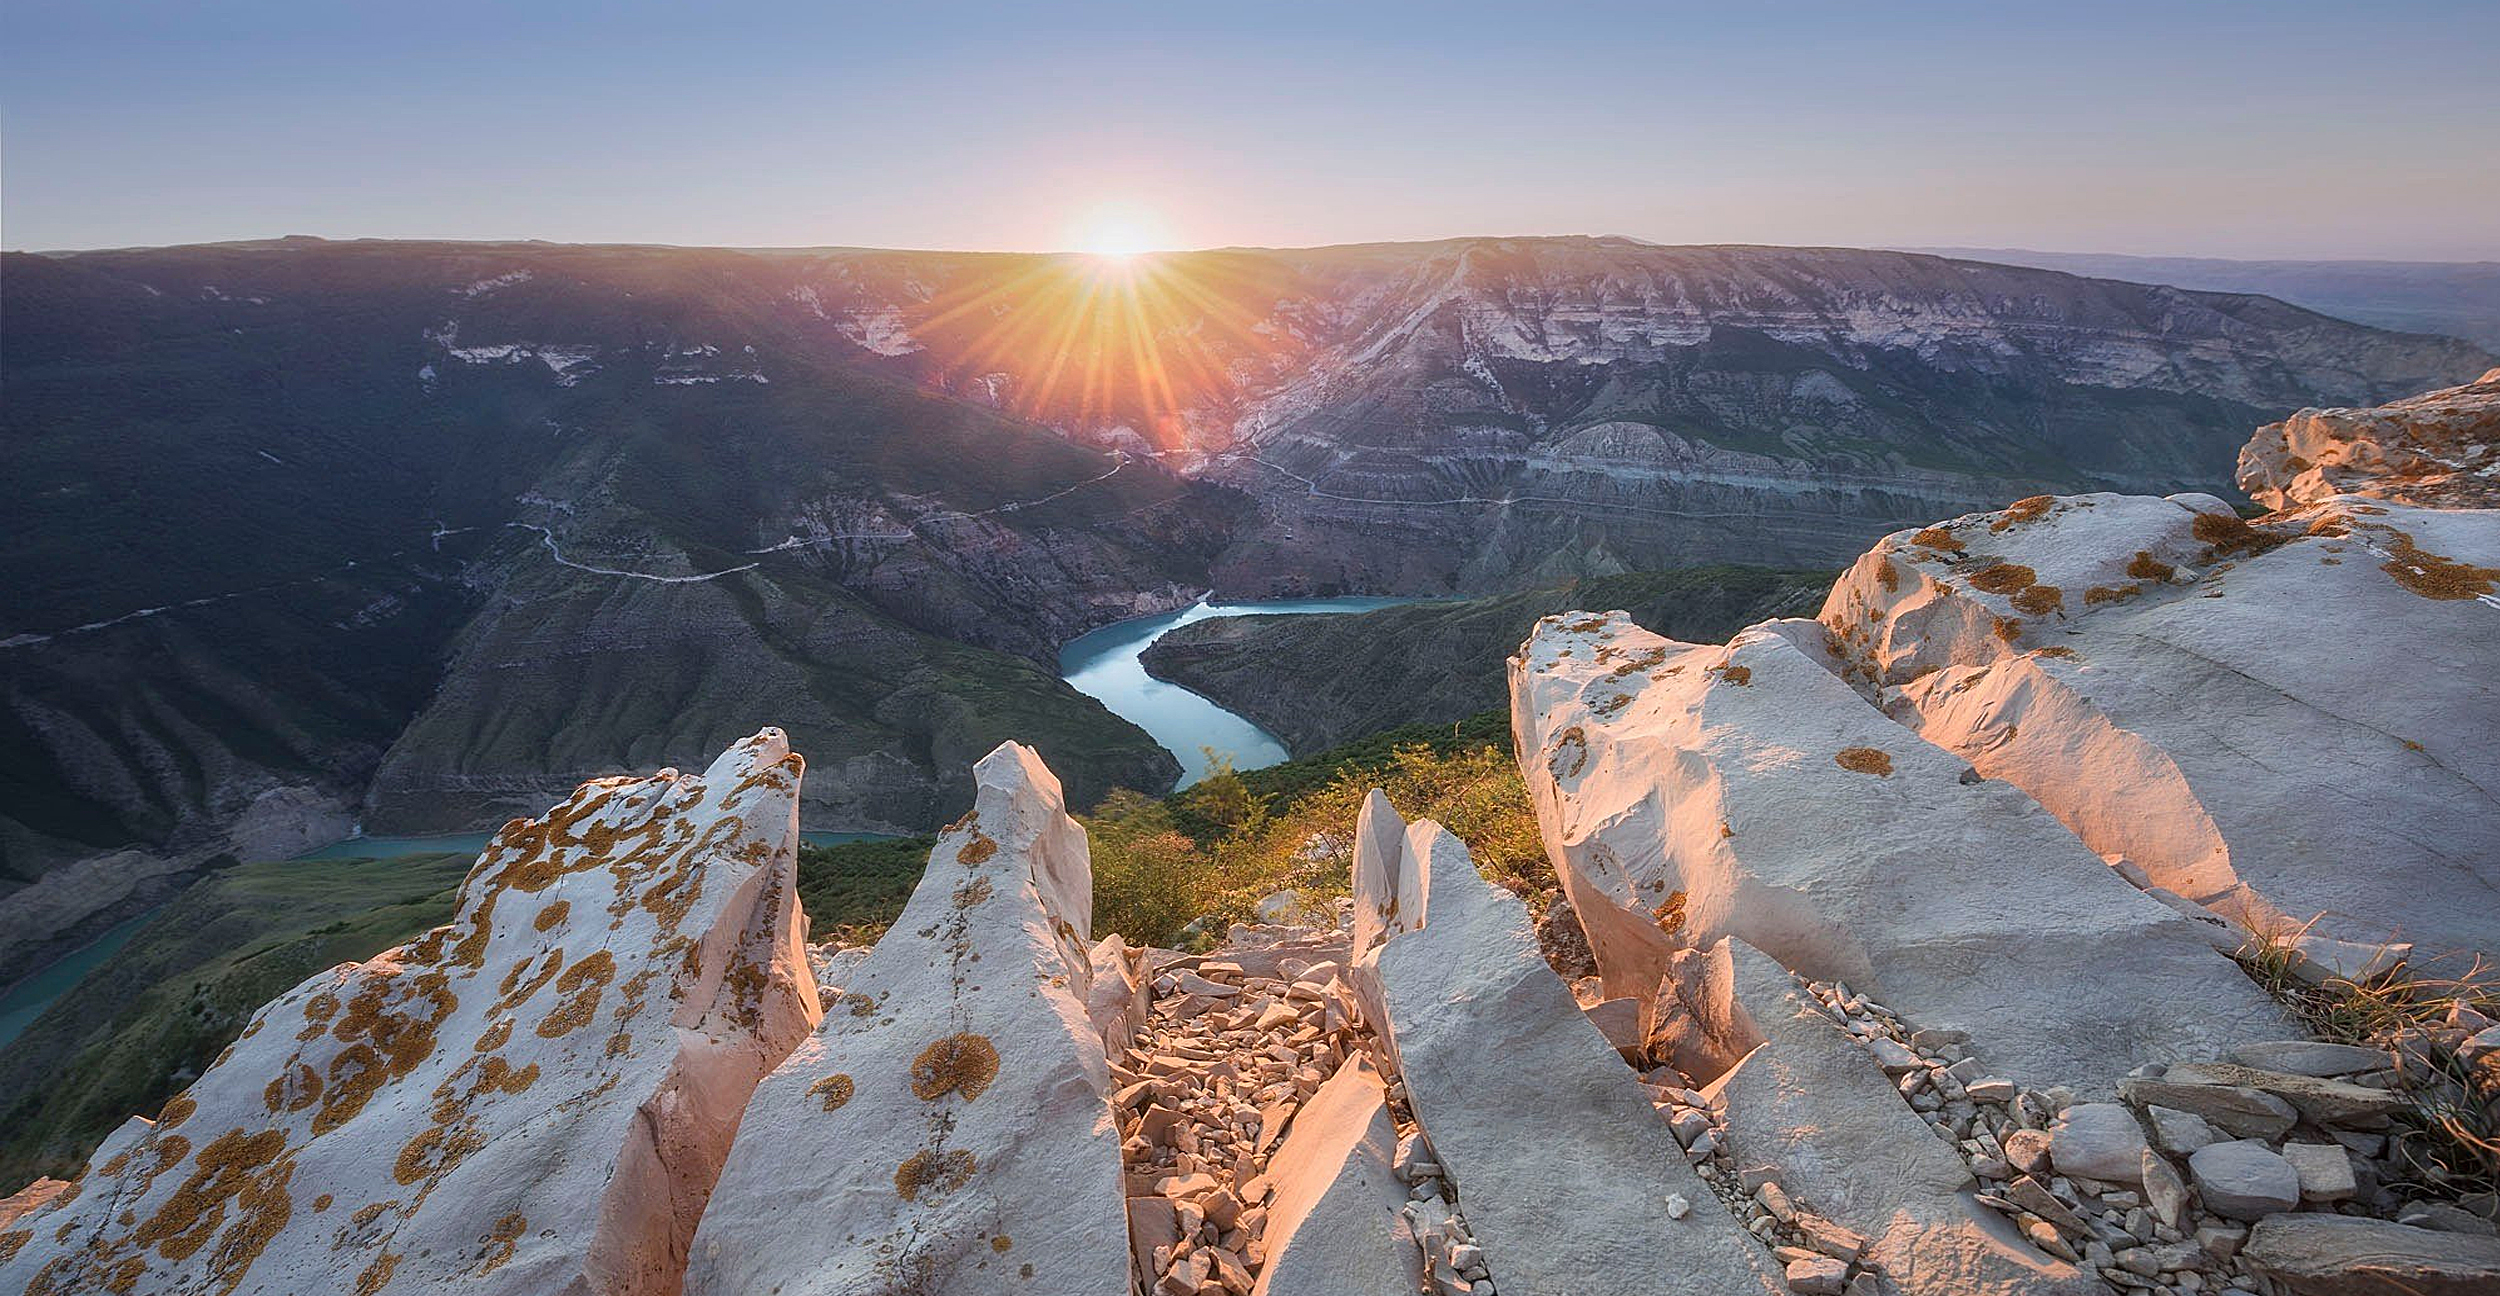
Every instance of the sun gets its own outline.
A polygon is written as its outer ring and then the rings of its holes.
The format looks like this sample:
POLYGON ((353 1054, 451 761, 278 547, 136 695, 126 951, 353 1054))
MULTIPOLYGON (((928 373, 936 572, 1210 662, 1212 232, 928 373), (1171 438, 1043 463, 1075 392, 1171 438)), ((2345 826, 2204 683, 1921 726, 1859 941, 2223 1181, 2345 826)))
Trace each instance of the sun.
POLYGON ((1153 210, 1135 202, 1117 201, 1098 204, 1079 215, 1070 225, 1070 245, 1079 252, 1107 260, 1124 261, 1143 253, 1162 250, 1171 242, 1168 224, 1153 210))

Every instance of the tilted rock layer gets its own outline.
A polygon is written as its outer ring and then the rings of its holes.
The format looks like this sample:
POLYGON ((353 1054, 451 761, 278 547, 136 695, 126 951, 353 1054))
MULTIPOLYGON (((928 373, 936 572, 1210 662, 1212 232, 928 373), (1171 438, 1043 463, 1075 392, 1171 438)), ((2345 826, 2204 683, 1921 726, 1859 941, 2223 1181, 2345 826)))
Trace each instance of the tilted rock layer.
POLYGON ((675 1293, 690 1239, 752 1089, 819 1017, 794 884, 801 761, 774 729, 732 747, 698 778, 675 773, 591 782, 542 819, 510 823, 470 873, 456 921, 411 944, 313 978, 262 1010, 235 1045, 153 1123, 136 1119, 106 1143, 85 1176, 1 1237, 0 1287, 41 1295, 78 1292, 300 1292, 675 1293))

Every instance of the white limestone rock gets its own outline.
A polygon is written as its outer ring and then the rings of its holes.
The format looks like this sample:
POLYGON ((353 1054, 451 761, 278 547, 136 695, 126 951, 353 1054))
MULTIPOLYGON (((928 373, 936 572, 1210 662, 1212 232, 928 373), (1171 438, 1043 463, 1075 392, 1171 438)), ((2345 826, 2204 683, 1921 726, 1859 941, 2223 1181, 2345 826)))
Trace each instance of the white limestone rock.
POLYGON ((2289 933, 2324 915, 2313 933, 2373 947, 2397 936, 2440 952, 2500 950, 2500 508, 2436 508, 2335 496, 2250 526, 2208 496, 2136 497, 2099 494, 2038 499, 1885 538, 1837 582, 1821 613, 1858 680, 1933 741, 2035 797, 2097 853, 2138 867, 2151 882, 2260 932, 2289 933))
POLYGON ((1118 1134, 1108 1104, 1108 1062, 1099 1021, 1117 1019, 1117 1008, 1092 999, 1090 867, 1084 833, 1065 813, 1060 784, 1028 748, 1006 742, 975 765, 975 809, 940 836, 928 869, 900 916, 827 1010, 822 1028, 759 1085, 699 1233, 685 1288, 695 1296, 857 1296, 898 1291, 1126 1296, 1130 1275, 1118 1134))
POLYGON ((2285 421, 2260 428, 2239 454, 2237 477, 2239 486, 2263 506, 2282 510, 2343 494, 2441 507, 2488 507, 2500 504, 2500 369, 2493 369, 2471 383, 2365 409, 2304 409, 2285 421))
POLYGON ((1400 1140, 1385 1103, 1383 1081, 1361 1054, 1343 1063, 1295 1114, 1290 1130, 1271 1158, 1266 1174, 1274 1187, 1264 1237, 1266 1261, 1253 1296, 1328 1296, 1348 1292, 1402 1293, 1417 1290, 1421 1282, 1420 1252, 1401 1211, 1410 1194, 1392 1166, 1400 1140))
POLYGON ((1868 1252, 1903 1296, 1998 1296, 2100 1293, 2099 1281, 2024 1242, 2008 1220, 1976 1202, 1970 1170, 1916 1114, 1872 1060, 1773 959, 1741 941, 1728 940, 1733 994, 1744 1028, 1760 1044, 1714 1085, 1726 1110, 1725 1144, 1739 1165, 1777 1165, 1780 1185, 1789 1196, 1869 1239, 1868 1252))
POLYGON ((1653 995, 1672 947, 1736 935, 1814 980, 1840 980, 1879 999, 1915 1026, 1963 1031, 1992 1072, 2038 1087, 2060 1082, 2103 1091, 2135 1064, 2184 1056, 2210 1056, 2242 1041, 2288 1033, 2290 1021, 2183 918, 2129 886, 2026 797, 2002 783, 1965 781, 1966 764, 1885 717, 1835 674, 1822 627, 1798 620, 1754 626, 1723 649, 1669 642, 1614 614, 1571 614, 1542 620, 1510 667, 1519 756, 1547 845, 1613 994, 1653 995))
POLYGON ((752 1087, 812 1027, 819 1010, 794 886, 801 759, 769 728, 729 749, 702 774, 594 780, 540 820, 509 823, 464 882, 456 921, 410 944, 314 977, 258 1012, 238 1042, 151 1124, 134 1121, 105 1142, 78 1187, 20 1223, 33 1233, 0 1268, 0 1290, 194 1293, 674 1293, 694 1229, 752 1087))
POLYGON ((1411 1108, 1441 1165, 1462 1190, 1467 1222, 1505 1296, 1719 1296, 1780 1290, 1766 1254, 1708 1194, 1639 1083, 1542 959, 1525 905, 1479 877, 1463 844, 1428 819, 1400 832, 1384 797, 1367 804, 1356 858, 1357 913, 1395 914, 1382 943, 1359 948, 1350 971, 1376 1029, 1392 1047, 1411 1108), (1682 1219, 1670 1219, 1658 1206, 1672 1194, 1700 1204, 1682 1219), (1401 854, 1394 862, 1376 855, 1392 841, 1401 854))

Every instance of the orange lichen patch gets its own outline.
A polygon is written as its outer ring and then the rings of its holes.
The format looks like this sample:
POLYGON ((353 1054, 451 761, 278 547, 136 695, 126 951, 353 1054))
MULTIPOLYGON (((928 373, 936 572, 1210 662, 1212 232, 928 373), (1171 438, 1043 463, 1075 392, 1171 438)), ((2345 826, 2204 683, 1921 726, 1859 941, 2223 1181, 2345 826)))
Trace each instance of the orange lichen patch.
POLYGON ((2034 584, 2013 595, 2010 601, 2015 609, 2034 616, 2043 616, 2062 610, 2062 592, 2058 587, 2042 584, 2034 584))
POLYGON ((1652 911, 1653 922, 1663 932, 1669 935, 1680 934, 1686 919, 1687 894, 1683 891, 1679 890, 1670 893, 1663 902, 1652 911))
POLYGON ((1570 726, 1558 737, 1554 749, 1548 758, 1549 771, 1557 778, 1575 778, 1586 767, 1588 752, 1586 732, 1579 726, 1570 726))
POLYGON ((357 1115, 389 1077, 389 1070, 379 1053, 369 1045, 359 1043, 341 1051, 328 1065, 328 1085, 321 1107, 311 1122, 311 1132, 316 1136, 329 1133, 357 1115))
POLYGON ((1595 715, 1610 716, 1619 712, 1631 703, 1633 697, 1628 694, 1613 694, 1594 704, 1590 709, 1595 715))
POLYGON ((899 1165, 894 1177, 897 1193, 905 1202, 916 1202, 924 1192, 935 1198, 951 1192, 968 1182, 975 1170, 974 1158, 968 1151, 956 1150, 939 1152, 925 1149, 915 1153, 899 1165))
POLYGON ((401 1257, 399 1253, 385 1249, 360 1273, 355 1290, 356 1296, 373 1296, 384 1288, 389 1282, 401 1257))
POLYGON ((1877 747, 1853 746, 1840 750, 1834 757, 1836 763, 1843 768, 1856 772, 1875 775, 1888 778, 1893 771, 1890 755, 1877 747))
POLYGON ((1003 1254, 1012 1248, 1012 1240, 1008 1235, 1000 1234, 990 1240, 991 1249, 995 1252, 1003 1254))
POLYGON ((290 1113, 302 1111, 318 1102, 324 1086, 320 1074, 307 1064, 298 1061, 290 1064, 264 1090, 265 1108, 272 1115, 282 1110, 290 1113))
POLYGON ((569 914, 570 902, 565 900, 558 900, 540 910, 533 920, 534 929, 540 932, 548 931, 565 921, 569 914))
POLYGON ((2306 529, 2307 535, 2338 538, 2350 535, 2351 525, 2349 519, 2335 514, 2325 514, 2314 519, 2306 529))
POLYGON ((855 1083, 849 1074, 837 1073, 822 1078, 812 1084, 806 1092, 808 1097, 821 1098, 823 1110, 830 1113, 838 1110, 849 1102, 855 1093, 855 1083))
POLYGON ((1751 672, 1749 667, 1722 662, 1705 669, 1704 673, 1712 676, 1725 683, 1738 686, 1750 686, 1751 672))
POLYGON ((2236 516, 2205 513, 2198 513, 2192 523, 2192 532, 2196 539, 2210 547, 2217 556, 2244 553, 2255 555, 2284 543, 2284 539, 2252 527, 2247 521, 2236 516))
POLYGON ((452 1170, 469 1155, 485 1146, 487 1139, 472 1126, 431 1125, 411 1138, 399 1153, 394 1166, 394 1179, 403 1186, 410 1186, 429 1179, 438 1179, 452 1170))
POLYGON ((350 1216, 354 1227, 361 1229, 370 1225, 395 1203, 390 1201, 373 1202, 360 1208, 350 1216))
POLYGON ((2038 495, 2019 500, 2007 507, 1991 525, 1991 532, 2002 532, 2018 523, 2026 523, 2044 516, 2054 503, 2054 496, 2038 495))
POLYGON ((1734 838, 1736 834, 1731 825, 1724 820, 1720 826, 1720 834, 1723 839, 1734 838))
POLYGON ((2414 740, 2407 739, 2400 740, 2403 746, 2409 750, 2419 753, 2426 750, 2422 744, 2414 740))
POLYGON ((217 1244, 204 1266, 206 1275, 222 1281, 232 1291, 292 1213, 287 1187, 294 1167, 286 1155, 286 1135, 274 1129, 248 1134, 238 1127, 201 1148, 192 1173, 131 1236, 133 1241, 177 1263, 191 1259, 215 1238, 217 1244), (236 1218, 230 1227, 226 1222, 230 1207, 236 1218))
POLYGON ((483 1032, 473 1046, 473 1051, 481 1053, 490 1052, 500 1049, 509 1041, 513 1028, 513 1019, 506 1017, 497 1021, 483 1032))
POLYGON ((1996 618, 1992 631, 1999 640, 2009 643, 2015 642, 2021 634, 2024 622, 2015 618, 1996 618))
POLYGON ((476 1275, 481 1277, 490 1274, 512 1259, 517 1249, 517 1243, 527 1230, 528 1222, 525 1216, 516 1212, 502 1217, 490 1232, 482 1237, 481 1241, 487 1248, 486 1256, 476 1275))
POLYGON ((1922 547, 1943 552, 1963 552, 1965 545, 1949 530, 1942 527, 1928 527, 1914 534, 1911 542, 1922 547))
POLYGON ((1000 1063, 994 1044, 983 1035, 959 1032, 931 1043, 915 1059, 910 1070, 912 1091, 923 1101, 936 1101, 950 1092, 960 1092, 966 1102, 976 1099, 995 1080, 1000 1063))
POLYGON ((1887 592, 1896 592, 1899 587, 1899 578, 1897 570, 1888 559, 1879 558, 1876 565, 1876 575, 1879 582, 1887 592))
POLYGON ((1574 633, 1591 633, 1605 628, 1607 623, 1605 616, 1593 614, 1574 622, 1567 623, 1564 627, 1566 631, 1574 633))
POLYGON ((2087 590, 2084 601, 2087 606, 2097 606, 2117 603, 2141 593, 2141 586, 2131 584, 2124 586, 2095 586, 2087 590))
POLYGON ((185 1092, 169 1100, 160 1111, 157 1123, 159 1128, 168 1128, 179 1125, 196 1112, 197 1103, 185 1092))
POLYGON ((535 1033, 543 1038, 560 1038, 588 1023, 594 1016, 604 988, 613 979, 615 967, 612 955, 603 949, 586 956, 564 972, 555 982, 558 992, 567 996, 536 1026, 535 1033))
POLYGON ((959 850, 957 857, 959 862, 968 865, 980 864, 995 855, 997 848, 995 841, 984 834, 975 832, 969 842, 959 850))
POLYGON ((2155 559, 2147 550, 2138 550, 2126 568, 2126 574, 2137 580, 2168 581, 2175 577, 2176 568, 2171 564, 2155 559))
POLYGON ((955 889, 951 897, 953 903, 959 908, 969 908, 986 900, 994 894, 994 888, 990 879, 985 876, 974 878, 955 889))
POLYGON ((2466 564, 2420 549, 2408 534, 2396 530, 2389 548, 2390 558, 2381 568, 2402 587, 2425 598, 2440 600, 2465 600, 2493 594, 2500 570, 2466 564))
POLYGON ((316 1197, 311 1206, 316 1213, 324 1213, 330 1208, 334 1200, 333 1196, 327 1192, 316 1197))
POLYGON ((1664 662, 1669 652, 1664 646, 1657 646, 1632 655, 1612 669, 1607 678, 1619 679, 1648 670, 1664 662))
POLYGON ((1967 579, 1973 588, 1990 593, 2009 595, 2033 585, 2037 579, 2035 571, 2026 565, 1998 562, 1971 574, 1967 579))
POLYGON ((863 992, 849 992, 839 996, 837 1002, 846 1004, 851 1015, 856 1018, 863 1018, 873 1015, 876 1010, 876 1000, 863 992))
POLYGON ((2075 659, 2077 655, 2073 649, 2060 645, 2052 645, 2033 650, 2032 655, 2046 658, 2075 659))
POLYGON ((13 1259, 16 1255, 33 1236, 31 1229, 0 1233, 0 1263, 5 1263, 13 1259))
POLYGON ((308 1022, 327 1023, 336 1016, 342 1003, 334 992, 322 991, 308 997, 304 1004, 303 1017, 308 1022))

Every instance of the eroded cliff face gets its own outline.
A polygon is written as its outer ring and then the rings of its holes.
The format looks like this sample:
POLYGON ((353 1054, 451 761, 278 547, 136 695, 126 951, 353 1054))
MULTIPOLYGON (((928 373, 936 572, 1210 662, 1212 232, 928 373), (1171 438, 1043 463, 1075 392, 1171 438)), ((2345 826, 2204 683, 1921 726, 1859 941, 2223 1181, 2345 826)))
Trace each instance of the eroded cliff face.
MULTIPOLYGON (((1057 780, 1030 748, 1004 743, 974 765, 975 810, 943 835, 903 917, 873 950, 806 950, 790 884, 799 765, 776 730, 737 744, 705 773, 592 782, 544 818, 511 824, 469 878, 455 924, 292 990, 154 1123, 135 1118, 73 1183, 42 1182, 0 1203, 0 1278, 38 1292, 551 1291, 1339 1296, 1348 1284, 1436 1293, 2084 1296, 2112 1290, 2481 1290, 2500 1279, 2500 1237, 2414 1161, 2419 1102, 2500 1113, 2500 1034, 2466 992, 2402 1040, 2315 1041, 2228 956, 2253 939, 2281 939, 2316 980, 2500 949, 2490 824, 2500 517, 2488 496, 2406 501, 2424 475, 2401 413, 2373 423, 2379 483, 2351 467, 2253 523, 2204 496, 2049 496, 1886 538, 1834 586, 1821 618, 1765 621, 1719 646, 1668 641, 1601 611, 1547 617, 1509 663, 1520 765, 1594 974, 1562 976, 1522 900, 1485 881, 1457 836, 1372 794, 1355 824, 1350 901, 1189 954, 1093 939, 1088 848, 1057 780)), ((2473 418, 2489 396, 2469 388, 2420 403, 2473 418)))

